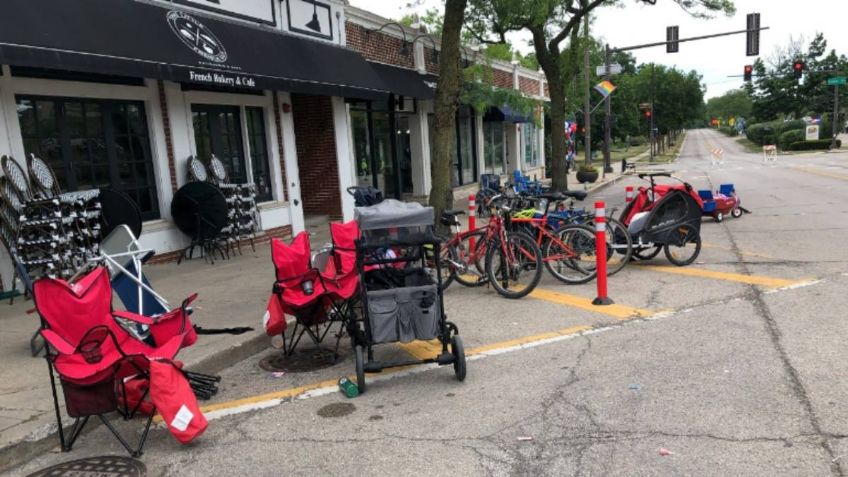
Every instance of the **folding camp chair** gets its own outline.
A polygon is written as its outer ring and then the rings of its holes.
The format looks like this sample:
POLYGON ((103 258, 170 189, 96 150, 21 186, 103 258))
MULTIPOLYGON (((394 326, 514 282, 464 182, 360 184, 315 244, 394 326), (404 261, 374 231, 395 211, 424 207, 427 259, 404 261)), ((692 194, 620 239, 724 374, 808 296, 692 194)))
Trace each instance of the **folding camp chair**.
POLYGON ((197 338, 188 316, 187 308, 197 295, 192 295, 183 302, 181 307, 156 318, 150 318, 129 312, 112 312, 112 290, 107 269, 98 267, 72 284, 60 279, 43 278, 35 282, 33 288, 35 302, 42 321, 41 334, 51 346, 47 359, 62 451, 70 451, 90 417, 97 416, 130 454, 137 457, 141 454, 153 418, 151 414, 136 445, 131 446, 104 415, 116 411, 126 420, 133 418, 150 391, 149 387, 133 399, 126 384, 135 379, 149 380, 151 359, 172 360, 181 348, 192 345, 197 338), (149 326, 152 345, 136 339, 115 321, 116 317, 149 326), (69 435, 65 436, 54 375, 58 374, 68 415, 75 420, 69 435))
POLYGON ((272 257, 275 267, 276 278, 271 299, 277 300, 283 312, 295 317, 295 325, 287 341, 283 328, 283 349, 286 356, 293 353, 305 333, 318 349, 336 321, 340 324, 333 357, 337 357, 339 341, 354 318, 354 303, 357 295, 359 279, 356 269, 354 241, 359 234, 355 221, 347 224, 330 224, 334 244, 332 248, 310 257, 309 233, 300 232, 289 246, 277 238, 272 240, 272 257))

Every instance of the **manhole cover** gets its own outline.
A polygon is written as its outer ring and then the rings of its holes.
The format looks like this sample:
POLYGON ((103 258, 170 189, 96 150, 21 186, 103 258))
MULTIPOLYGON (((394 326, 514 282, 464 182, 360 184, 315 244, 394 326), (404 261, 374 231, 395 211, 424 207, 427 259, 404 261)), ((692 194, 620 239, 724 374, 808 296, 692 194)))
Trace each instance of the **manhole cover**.
POLYGON ((270 372, 284 372, 297 373, 313 371, 330 367, 337 363, 343 357, 343 353, 339 352, 338 357, 336 357, 333 350, 321 349, 316 349, 295 350, 291 355, 286 356, 282 353, 275 353, 260 360, 259 364, 260 368, 270 372))
POLYGON ((346 403, 335 403, 324 406, 317 411, 317 413, 320 417, 329 418, 341 417, 346 416, 354 412, 356 409, 355 405, 351 403, 346 403))
POLYGON ((76 460, 63 463, 32 473, 27 477, 144 477, 147 473, 147 469, 141 461, 129 457, 117 456, 101 456, 76 460))

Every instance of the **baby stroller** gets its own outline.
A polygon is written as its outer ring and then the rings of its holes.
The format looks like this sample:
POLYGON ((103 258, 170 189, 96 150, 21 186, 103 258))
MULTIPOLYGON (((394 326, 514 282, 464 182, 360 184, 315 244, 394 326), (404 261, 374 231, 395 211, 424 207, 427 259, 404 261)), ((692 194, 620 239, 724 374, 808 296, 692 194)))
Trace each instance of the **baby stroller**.
POLYGON ((700 228, 703 202, 691 185, 677 178, 682 184, 655 184, 655 177, 673 177, 670 173, 661 172, 639 174, 639 178, 648 180, 651 188, 639 187, 636 197, 623 209, 619 219, 627 228, 632 237, 633 255, 639 259, 646 260, 654 258, 662 249, 670 262, 678 266, 686 266, 695 261, 700 252, 701 246, 700 228))
POLYGON ((355 356, 357 385, 361 394, 366 388, 364 372, 379 372, 387 368, 426 363, 452 364, 458 380, 463 381, 466 375, 466 364, 464 350, 456 325, 447 321, 444 309, 440 254, 433 254, 432 264, 427 263, 425 248, 429 246, 438 249, 441 241, 434 233, 434 213, 432 208, 415 203, 404 203, 390 199, 375 206, 356 208, 354 214, 363 234, 356 244, 356 264, 360 279, 363 316, 361 321, 356 322, 352 333, 355 356), (429 359, 393 362, 375 360, 373 347, 377 344, 431 339, 438 338, 442 349, 438 356, 429 359), (417 253, 389 257, 380 251, 396 246, 419 249, 417 253), (427 273, 427 265, 435 267, 436 273, 427 273), (405 262, 406 267, 399 268, 392 265, 405 262))
POLYGON ((353 307, 356 300, 359 278, 356 272, 355 241, 359 232, 356 222, 352 221, 344 224, 330 223, 333 246, 311 257, 309 235, 305 231, 298 234, 289 246, 279 239, 272 239, 272 255, 276 277, 265 321, 266 333, 272 336, 281 335, 283 340, 283 351, 285 356, 291 356, 305 333, 319 350, 334 323, 341 323, 332 357, 333 362, 338 356, 339 341, 354 315, 353 307), (285 314, 295 317, 295 326, 287 340, 285 314))

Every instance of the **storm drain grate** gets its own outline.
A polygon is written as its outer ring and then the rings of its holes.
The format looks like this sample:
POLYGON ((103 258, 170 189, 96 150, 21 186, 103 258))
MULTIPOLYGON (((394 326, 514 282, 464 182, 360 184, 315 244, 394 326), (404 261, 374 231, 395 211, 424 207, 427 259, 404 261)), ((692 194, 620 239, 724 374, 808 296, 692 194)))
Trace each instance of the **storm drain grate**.
POLYGON ((291 355, 287 356, 280 352, 269 355, 260 360, 259 367, 266 371, 273 372, 281 372, 300 373, 313 371, 327 368, 334 365, 344 358, 344 354, 340 350, 337 358, 333 350, 321 349, 309 349, 299 350, 294 351, 291 355))
POLYGON ((115 456, 99 456, 70 461, 43 469, 29 475, 28 477, 143 477, 147 475, 147 469, 141 461, 129 457, 115 456))

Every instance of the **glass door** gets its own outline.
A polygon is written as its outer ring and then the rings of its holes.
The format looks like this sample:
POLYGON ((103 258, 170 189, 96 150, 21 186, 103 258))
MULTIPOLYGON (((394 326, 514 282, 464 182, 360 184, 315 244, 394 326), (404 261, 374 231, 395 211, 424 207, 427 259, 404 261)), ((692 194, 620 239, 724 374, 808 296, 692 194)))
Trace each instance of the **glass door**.
POLYGON ((398 115, 396 118, 396 144, 402 194, 413 194, 412 165, 411 145, 410 138, 411 134, 409 117, 406 115, 398 115))
POLYGON ((212 153, 224 163, 231 183, 248 183, 240 113, 239 106, 192 105, 192 113, 197 153, 197 157, 202 161, 208 161, 212 153))

